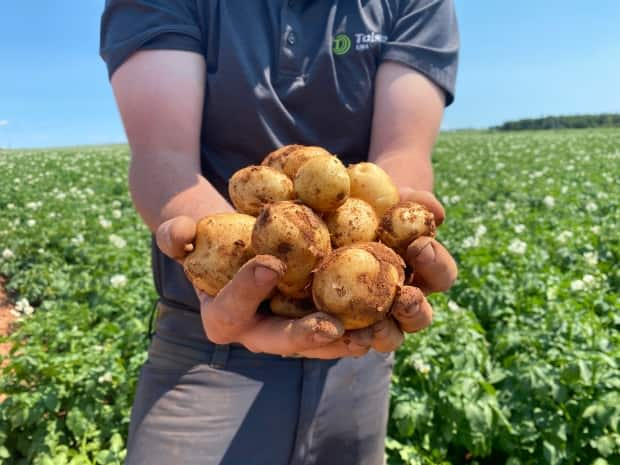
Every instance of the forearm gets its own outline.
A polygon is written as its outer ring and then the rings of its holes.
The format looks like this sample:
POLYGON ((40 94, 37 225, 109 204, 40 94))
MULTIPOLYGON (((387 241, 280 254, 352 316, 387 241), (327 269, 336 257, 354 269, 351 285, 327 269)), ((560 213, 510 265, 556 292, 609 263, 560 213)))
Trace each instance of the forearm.
POLYGON ((390 176, 399 189, 407 187, 419 190, 433 191, 434 178, 430 155, 431 154, 423 153, 394 152, 392 153, 382 153, 377 155, 372 161, 382 167, 390 176))
POLYGON ((381 65, 377 77, 377 86, 369 159, 383 168, 392 177, 398 188, 433 191, 433 173, 431 161, 431 153, 438 135, 444 107, 444 96, 441 90, 424 76, 398 64, 388 62, 381 65))
POLYGON ((201 218, 210 214, 219 212, 232 211, 232 207, 201 174, 197 162, 183 162, 187 157, 164 155, 151 154, 147 156, 133 156, 129 172, 129 187, 134 206, 141 217, 150 230, 155 232, 159 225, 165 221, 174 217, 183 215, 191 217, 197 221, 201 218))

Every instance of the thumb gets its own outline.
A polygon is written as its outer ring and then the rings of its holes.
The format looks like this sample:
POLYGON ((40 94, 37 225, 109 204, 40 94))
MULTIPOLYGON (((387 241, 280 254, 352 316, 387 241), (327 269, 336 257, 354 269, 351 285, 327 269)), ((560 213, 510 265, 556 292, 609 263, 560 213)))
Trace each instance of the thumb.
POLYGON ((258 255, 244 264, 235 275, 217 295, 209 305, 209 318, 234 326, 245 323, 253 317, 260 303, 268 297, 286 270, 286 265, 275 257, 268 255, 258 255))
POLYGON ((156 232, 156 242, 161 251, 166 255, 176 260, 183 260, 187 253, 193 251, 193 244, 196 234, 196 223, 191 217, 185 216, 178 216, 164 222, 159 226, 156 232))
POLYGON ((439 226, 445 221, 445 211, 442 205, 432 192, 421 190, 415 190, 409 187, 403 187, 399 189, 400 201, 412 201, 423 205, 433 213, 436 225, 439 226))

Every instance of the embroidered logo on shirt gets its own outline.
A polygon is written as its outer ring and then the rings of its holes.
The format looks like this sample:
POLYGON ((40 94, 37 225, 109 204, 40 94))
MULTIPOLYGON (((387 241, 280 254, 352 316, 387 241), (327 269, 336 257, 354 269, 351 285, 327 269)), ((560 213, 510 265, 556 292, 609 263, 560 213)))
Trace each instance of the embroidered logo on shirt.
POLYGON ((342 33, 334 36, 333 47, 332 47, 334 55, 344 55, 350 50, 351 46, 351 40, 347 34, 342 33))
POLYGON ((369 49, 372 45, 386 42, 388 39, 387 35, 374 32, 370 32, 368 33, 354 33, 352 38, 348 35, 344 33, 337 34, 334 38, 332 50, 335 55, 343 55, 349 52, 353 44, 355 46, 355 50, 360 51, 369 49))

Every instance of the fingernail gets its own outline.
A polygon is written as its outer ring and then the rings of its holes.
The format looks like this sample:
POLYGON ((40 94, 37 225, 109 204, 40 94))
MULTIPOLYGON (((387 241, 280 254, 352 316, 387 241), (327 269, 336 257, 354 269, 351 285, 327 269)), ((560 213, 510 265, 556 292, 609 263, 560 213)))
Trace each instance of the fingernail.
POLYGON ((415 263, 420 264, 427 264, 434 263, 436 259, 435 252, 432 246, 432 238, 429 237, 427 241, 422 242, 421 244, 417 246, 417 250, 413 250, 410 254, 414 257, 415 263))
POLYGON ((408 306, 402 306, 404 307, 398 309, 398 313, 403 316, 409 318, 413 316, 419 312, 420 310, 420 306, 418 302, 414 302, 416 303, 413 303, 408 306))
POLYGON ((260 286, 265 286, 274 283, 278 277, 278 274, 273 270, 269 268, 261 266, 257 266, 254 271, 254 276, 256 284, 260 286))

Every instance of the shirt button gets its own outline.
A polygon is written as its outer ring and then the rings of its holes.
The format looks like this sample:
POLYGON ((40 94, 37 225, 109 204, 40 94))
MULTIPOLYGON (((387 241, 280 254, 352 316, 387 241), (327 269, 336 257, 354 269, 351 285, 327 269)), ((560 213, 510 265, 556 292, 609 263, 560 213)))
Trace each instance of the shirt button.
POLYGON ((296 34, 292 31, 288 34, 287 41, 287 42, 290 46, 294 46, 296 42, 296 34))

